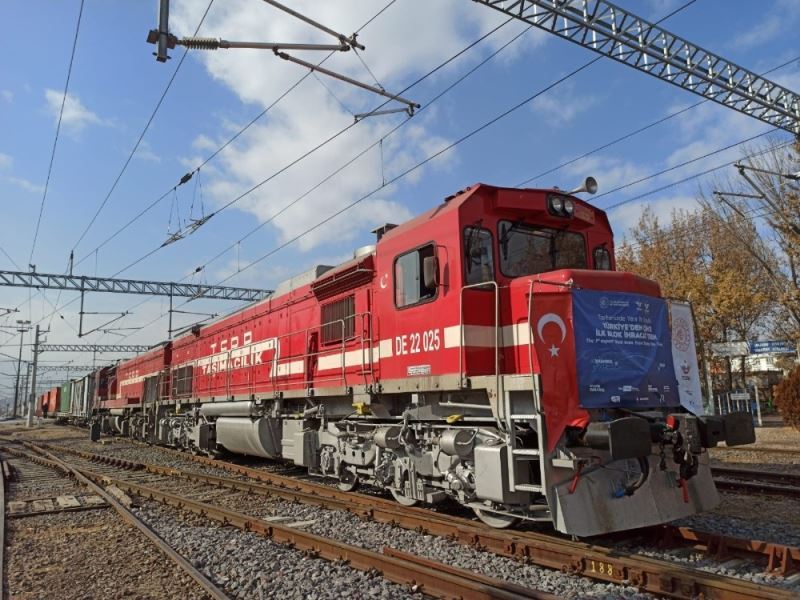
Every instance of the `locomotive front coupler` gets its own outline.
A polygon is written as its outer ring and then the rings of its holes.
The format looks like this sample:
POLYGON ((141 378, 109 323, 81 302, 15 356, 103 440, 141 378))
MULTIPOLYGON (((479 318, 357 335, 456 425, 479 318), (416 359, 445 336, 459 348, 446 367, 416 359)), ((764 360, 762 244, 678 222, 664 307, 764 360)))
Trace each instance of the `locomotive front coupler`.
POLYGON ((578 447, 585 447, 608 452, 612 460, 620 460, 648 456, 651 452, 651 435, 650 426, 647 420, 632 416, 605 421, 593 421, 582 431, 572 431, 567 446, 578 447))

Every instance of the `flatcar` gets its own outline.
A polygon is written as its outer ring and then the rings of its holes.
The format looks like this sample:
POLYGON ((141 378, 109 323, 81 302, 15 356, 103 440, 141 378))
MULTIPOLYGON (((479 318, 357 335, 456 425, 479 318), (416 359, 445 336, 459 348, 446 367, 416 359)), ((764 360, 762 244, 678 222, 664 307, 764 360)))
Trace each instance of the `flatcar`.
MULTIPOLYGON (((692 413, 683 382, 698 365, 673 360, 669 305, 655 282, 615 270, 614 239, 605 212, 559 189, 517 189, 478 184, 462 190, 407 223, 376 228, 376 243, 356 250, 352 259, 337 266, 318 266, 283 283, 268 298, 189 332, 142 355, 97 372, 92 419, 106 430, 210 455, 228 452, 289 461, 350 491, 362 482, 387 490, 404 506, 452 500, 472 509, 480 519, 495 527, 509 527, 522 520, 551 522, 557 530, 582 537, 662 523, 713 508, 718 502, 705 449, 724 441, 730 446, 754 441, 753 423, 745 415, 707 416, 692 413)), ((675 339, 688 340, 685 320, 675 339)))

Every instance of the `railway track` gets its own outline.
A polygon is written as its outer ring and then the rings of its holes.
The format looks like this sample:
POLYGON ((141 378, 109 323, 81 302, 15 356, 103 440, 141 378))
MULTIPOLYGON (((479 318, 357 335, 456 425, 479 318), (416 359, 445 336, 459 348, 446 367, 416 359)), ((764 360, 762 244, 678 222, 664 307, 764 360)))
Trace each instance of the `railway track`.
POLYGON ((752 447, 748 446, 741 446, 739 447, 720 447, 715 449, 716 451, 725 452, 743 452, 771 454, 782 454, 794 456, 800 456, 800 449, 764 446, 756 446, 752 447))
POLYGON ((712 472, 718 489, 736 492, 762 494, 800 498, 800 475, 787 473, 728 467, 713 467, 712 472))
POLYGON ((555 596, 391 549, 379 553, 325 538, 288 526, 259 519, 247 514, 194 498, 197 494, 208 495, 210 483, 214 488, 227 487, 220 478, 202 479, 174 469, 140 464, 42 444, 25 443, 24 448, 39 455, 26 454, 31 459, 55 468, 67 469, 79 479, 85 478, 96 484, 112 485, 123 492, 159 502, 218 522, 261 535, 328 560, 345 561, 352 567, 364 571, 379 571, 388 581, 411 586, 415 590, 437 598, 524 598, 552 600, 555 596), (71 455, 68 462, 54 455, 48 450, 54 450, 71 455), (187 482, 194 486, 187 492, 187 482), (180 492, 174 490, 177 482, 180 492))
MULTIPOLYGON (((124 521, 136 529, 163 554, 172 560, 178 568, 199 585, 206 597, 216 600, 224 600, 228 598, 220 589, 180 555, 115 497, 62 461, 47 460, 26 453, 8 445, 0 447, 4 454, 13 456, 13 460, 3 459, 3 524, 7 518, 30 517, 73 512, 77 510, 110 508, 116 511, 124 521), (11 473, 27 487, 27 494, 23 492, 22 496, 30 496, 31 484, 39 491, 39 498, 16 499, 12 502, 6 502, 6 493, 11 473), (97 501, 85 505, 77 498, 85 498, 78 493, 70 494, 63 493, 85 487, 97 501), (14 504, 19 505, 19 510, 6 513, 14 504), (62 505, 52 500, 71 499, 62 505), (23 504, 34 508, 26 511, 23 504), (49 498, 55 493, 55 498, 49 498)), ((3 561, 3 590, 7 589, 5 582, 6 565, 3 561)))
MULTIPOLYGON (((467 519, 411 507, 403 507, 392 501, 372 496, 342 492, 330 486, 304 481, 255 468, 159 448, 161 452, 226 472, 231 476, 213 475, 151 464, 138 463, 62 446, 48 446, 52 450, 66 453, 99 464, 109 465, 132 472, 176 478, 256 494, 261 494, 348 512, 363 518, 449 538, 466 545, 476 546, 502 556, 520 559, 537 565, 613 583, 629 583, 644 591, 675 598, 791 598, 794 594, 781 589, 696 570, 671 562, 627 554, 617 549, 567 540, 549 535, 523 531, 498 531, 467 519)), ((778 545, 729 540, 723 542, 717 537, 684 528, 656 528, 648 534, 672 539, 718 555, 722 551, 770 557, 770 566, 778 570, 783 563, 788 570, 794 560, 800 561, 800 551, 778 545)), ((155 494, 140 484, 117 481, 117 485, 130 492, 158 498, 164 502, 178 504, 180 500, 163 493, 155 494)), ((208 507, 195 506, 188 509, 200 513, 208 507)))

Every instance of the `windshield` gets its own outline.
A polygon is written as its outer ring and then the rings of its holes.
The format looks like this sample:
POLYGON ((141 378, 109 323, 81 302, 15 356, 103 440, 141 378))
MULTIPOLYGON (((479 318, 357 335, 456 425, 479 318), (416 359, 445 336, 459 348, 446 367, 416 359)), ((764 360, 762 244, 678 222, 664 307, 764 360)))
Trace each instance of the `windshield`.
POLYGON ((502 273, 508 277, 516 277, 565 268, 587 268, 585 240, 581 233, 530 226, 521 222, 500 221, 498 231, 501 258, 500 265, 502 273))

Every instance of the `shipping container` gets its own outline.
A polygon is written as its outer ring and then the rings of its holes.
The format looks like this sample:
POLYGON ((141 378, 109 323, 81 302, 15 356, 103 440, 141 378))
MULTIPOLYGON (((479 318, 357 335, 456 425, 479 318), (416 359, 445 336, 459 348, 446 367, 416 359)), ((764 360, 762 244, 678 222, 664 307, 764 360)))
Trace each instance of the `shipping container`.
POLYGON ((68 414, 70 410, 71 392, 71 382, 68 382, 60 387, 60 400, 59 398, 57 413, 68 414))

